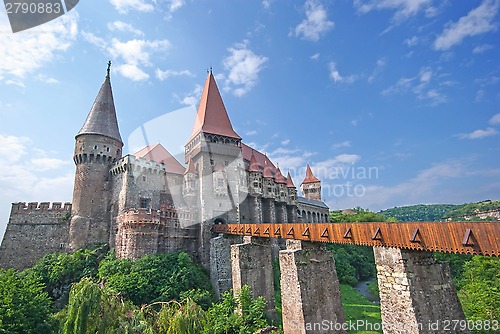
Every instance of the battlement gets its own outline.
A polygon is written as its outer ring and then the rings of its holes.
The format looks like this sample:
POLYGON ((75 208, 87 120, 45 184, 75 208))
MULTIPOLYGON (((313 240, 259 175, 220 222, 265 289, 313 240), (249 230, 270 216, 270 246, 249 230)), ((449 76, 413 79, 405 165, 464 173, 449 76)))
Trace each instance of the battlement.
POLYGON ((53 212, 57 211, 61 212, 64 211, 71 212, 72 204, 69 202, 61 203, 63 202, 52 202, 54 203, 46 202, 19 202, 15 203, 12 203, 11 213, 15 214, 18 213, 24 213, 38 211, 53 211, 53 212))
POLYGON ((161 209, 156 211, 147 209, 134 209, 127 211, 122 214, 122 222, 141 222, 143 223, 150 222, 158 223, 166 220, 183 221, 191 221, 195 219, 195 214, 188 210, 177 209, 171 205, 162 204, 161 209))
POLYGON ((145 174, 160 174, 165 173, 165 165, 166 164, 148 160, 144 158, 140 158, 133 155, 126 155, 114 163, 110 171, 112 175, 116 175, 128 171, 136 171, 145 174))

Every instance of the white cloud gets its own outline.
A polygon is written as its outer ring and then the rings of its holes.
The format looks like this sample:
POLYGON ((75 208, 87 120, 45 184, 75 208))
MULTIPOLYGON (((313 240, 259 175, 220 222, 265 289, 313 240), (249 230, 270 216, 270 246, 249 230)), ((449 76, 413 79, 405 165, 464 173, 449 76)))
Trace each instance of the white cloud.
POLYGON ((107 24, 108 28, 108 29, 112 31, 130 32, 131 33, 138 36, 143 36, 144 32, 136 28, 132 25, 131 24, 120 21, 115 21, 107 24))
POLYGON ((355 81, 359 78, 355 75, 342 76, 339 71, 335 62, 330 62, 328 65, 331 79, 336 83, 345 83, 350 84, 355 82, 355 81))
POLYGON ((341 198, 336 198, 337 202, 334 206, 340 206, 344 208, 360 206, 374 210, 378 210, 396 206, 417 204, 422 203, 442 203, 450 200, 454 194, 450 193, 449 188, 442 186, 450 182, 450 179, 458 179, 466 175, 466 171, 463 165, 458 162, 441 162, 421 171, 414 177, 410 179, 391 186, 385 186, 369 184, 377 181, 376 179, 372 180, 359 180, 358 184, 363 191, 362 196, 345 196, 341 198))
POLYGON ((57 84, 60 82, 57 79, 50 77, 47 76, 42 74, 38 74, 36 77, 38 80, 44 82, 48 84, 57 84))
POLYGON ((351 147, 351 142, 349 141, 344 141, 342 142, 336 143, 332 145, 332 148, 336 149, 346 147, 351 147))
POLYGON ((74 179, 74 170, 71 166, 71 158, 66 161, 56 158, 50 157, 42 150, 35 148, 32 140, 26 137, 22 137, 0 134, 0 189, 5 190, 0 192, 0 233, 1 236, 5 228, 10 208, 7 203, 23 201, 71 201, 72 187, 74 179), (57 177, 46 173, 48 171, 53 171, 57 169, 57 177))
POLYGON ((416 36, 412 36, 411 38, 405 39, 403 43, 410 47, 417 45, 419 41, 419 38, 416 36))
POLYGON ((199 103, 203 88, 203 87, 197 84, 194 89, 183 98, 182 97, 181 103, 189 106, 193 106, 199 103))
POLYGON ((378 59, 376 63, 376 66, 372 73, 368 78, 367 80, 370 84, 372 82, 379 76, 386 64, 385 60, 383 59, 378 59))
POLYGON ((70 164, 70 161, 63 160, 55 158, 41 157, 39 158, 35 158, 31 159, 31 163, 36 170, 39 171, 45 171, 54 169, 58 169, 63 166, 66 165, 70 164))
POLYGON ((179 71, 169 70, 163 71, 159 69, 156 69, 155 74, 158 79, 162 81, 167 79, 171 77, 179 76, 183 76, 194 77, 195 75, 191 72, 188 70, 183 70, 179 71))
POLYGON ((315 60, 315 61, 319 59, 320 55, 319 53, 316 53, 310 57, 311 60, 315 60))
MULTIPOLYGON (((417 99, 430 102, 430 105, 435 106, 447 101, 447 96, 442 93, 438 88, 432 88, 434 74, 432 69, 428 67, 422 67, 416 76, 409 78, 400 78, 397 83, 382 91, 382 95, 388 96, 393 94, 411 92, 415 95, 417 99)), ((438 84, 438 86, 446 86, 446 84, 438 84)))
POLYGON ((433 13, 432 0, 372 0, 368 1, 354 0, 354 5, 360 13, 367 13, 374 10, 394 10, 396 11, 393 17, 394 21, 401 21, 417 14, 421 11, 425 11, 428 15, 433 13))
POLYGON ((149 79, 149 74, 140 69, 137 65, 133 64, 122 64, 114 67, 114 71, 115 70, 120 74, 126 78, 130 79, 134 81, 143 81, 149 79))
POLYGON ((142 12, 150 12, 154 10, 154 6, 149 1, 141 0, 110 0, 111 4, 116 8, 119 13, 124 14, 128 12, 130 10, 134 10, 142 12))
POLYGON ((255 130, 250 130, 252 131, 248 131, 244 134, 247 136, 253 136, 257 134, 257 131, 255 130))
POLYGON ((489 44, 483 44, 475 47, 472 52, 475 54, 481 54, 493 48, 493 46, 489 44))
POLYGON ((494 115, 489 121, 490 124, 492 125, 496 125, 500 124, 500 113, 498 113, 494 115))
POLYGON ((223 60, 225 70, 226 68, 229 72, 225 80, 226 89, 231 90, 235 96, 242 96, 249 92, 257 83, 259 72, 263 69, 264 65, 268 60, 268 57, 257 55, 248 47, 248 41, 244 40, 243 42, 234 44, 235 45, 227 49, 231 54, 223 60))
POLYGON ((434 48, 437 50, 447 50, 453 46, 462 42, 464 38, 486 33, 497 29, 498 25, 493 21, 496 15, 500 4, 499 0, 484 0, 478 7, 470 11, 467 15, 462 17, 456 22, 452 23, 448 23, 444 30, 436 39, 434 43, 434 48))
POLYGON ((286 139, 286 140, 281 141, 281 145, 284 145, 285 146, 289 144, 290 143, 290 139, 286 139))
POLYGON ((118 60, 118 64, 112 68, 125 77, 135 81, 147 80, 150 76, 141 66, 150 67, 154 66, 151 60, 152 55, 156 53, 163 52, 169 49, 171 43, 167 40, 155 40, 133 39, 122 42, 114 37, 109 44, 103 39, 88 32, 82 32, 84 39, 101 49, 104 52, 111 56, 113 60, 118 60))
POLYGON ((269 9, 271 5, 272 0, 262 0, 262 4, 264 8, 265 9, 269 9))
POLYGON ((480 139, 486 137, 492 136, 497 134, 496 130, 490 127, 489 128, 482 130, 484 129, 480 129, 470 132, 471 133, 461 134, 460 133, 459 138, 464 139, 480 139))
POLYGON ((305 5, 304 3, 306 18, 302 22, 295 27, 294 31, 289 34, 311 41, 315 41, 319 40, 321 36, 334 27, 334 22, 329 20, 327 12, 323 5, 317 0, 306 0, 305 5))
POLYGON ((75 40, 78 33, 78 15, 75 10, 41 26, 13 34, 5 11, 0 11, 0 49, 0 80, 11 80, 15 78, 21 79, 48 64, 52 62, 56 57, 65 52, 70 48, 75 40))

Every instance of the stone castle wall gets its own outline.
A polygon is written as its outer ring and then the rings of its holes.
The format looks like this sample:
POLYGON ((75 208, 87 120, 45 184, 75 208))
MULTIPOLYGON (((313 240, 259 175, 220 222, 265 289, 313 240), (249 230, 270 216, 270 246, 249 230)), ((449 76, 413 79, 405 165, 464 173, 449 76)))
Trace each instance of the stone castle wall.
POLYGON ((20 270, 33 266, 35 262, 46 254, 56 252, 62 252, 67 250, 68 242, 69 224, 71 212, 71 203, 53 202, 55 203, 44 202, 40 203, 36 202, 27 203, 22 202, 18 203, 13 203, 9 220, 0 249, 0 267, 5 268, 14 268, 20 270))

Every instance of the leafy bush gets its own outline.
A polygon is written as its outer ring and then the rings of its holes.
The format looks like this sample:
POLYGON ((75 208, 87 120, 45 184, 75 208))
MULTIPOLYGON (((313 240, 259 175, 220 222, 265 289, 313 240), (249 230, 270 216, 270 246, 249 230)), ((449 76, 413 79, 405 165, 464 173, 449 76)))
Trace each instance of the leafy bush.
POLYGON ((186 297, 187 291, 199 289, 199 292, 192 292, 200 297, 197 301, 206 309, 211 303, 214 298, 209 277, 201 265, 193 262, 185 252, 169 253, 148 255, 134 261, 127 259, 117 259, 112 252, 100 263, 98 271, 99 278, 106 279, 106 286, 130 300, 137 305, 146 304, 157 301, 182 300, 182 295, 186 297))
POLYGON ((0 268, 0 333, 50 333, 54 324, 51 317, 52 308, 50 300, 47 293, 42 290, 44 286, 39 277, 31 272, 19 273, 12 269, 6 270, 0 268))

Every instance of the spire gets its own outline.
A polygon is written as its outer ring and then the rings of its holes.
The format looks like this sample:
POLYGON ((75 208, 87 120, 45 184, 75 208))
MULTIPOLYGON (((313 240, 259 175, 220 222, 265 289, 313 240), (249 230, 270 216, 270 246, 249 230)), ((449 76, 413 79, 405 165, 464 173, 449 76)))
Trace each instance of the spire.
POLYGON ((111 62, 108 62, 107 76, 98 93, 84 124, 76 136, 77 137, 84 134, 93 134, 102 135, 122 142, 122 141, 119 131, 115 108, 110 79, 110 70, 111 62))
POLYGON ((295 186, 292 179, 289 170, 287 176, 286 184, 288 188, 295 188, 295 186))
POLYGON ((269 167, 266 160, 265 162, 263 176, 265 178, 274 178, 273 174, 272 173, 270 165, 269 167))
POLYGON ((314 176, 314 175, 308 163, 306 170, 306 176, 302 183, 303 184, 311 183, 320 182, 320 180, 314 176))
POLYGON ((242 139, 233 129, 213 75, 211 70, 210 70, 207 77, 201 98, 196 119, 194 125, 190 139, 191 138, 200 132, 204 132, 238 139, 242 139))
POLYGON ((275 177, 275 182, 278 183, 282 184, 286 184, 286 181, 281 172, 279 168, 278 166, 275 177))
POLYGON ((255 156, 253 153, 253 149, 252 151, 252 155, 250 159, 249 166, 248 172, 260 172, 260 168, 255 156))

